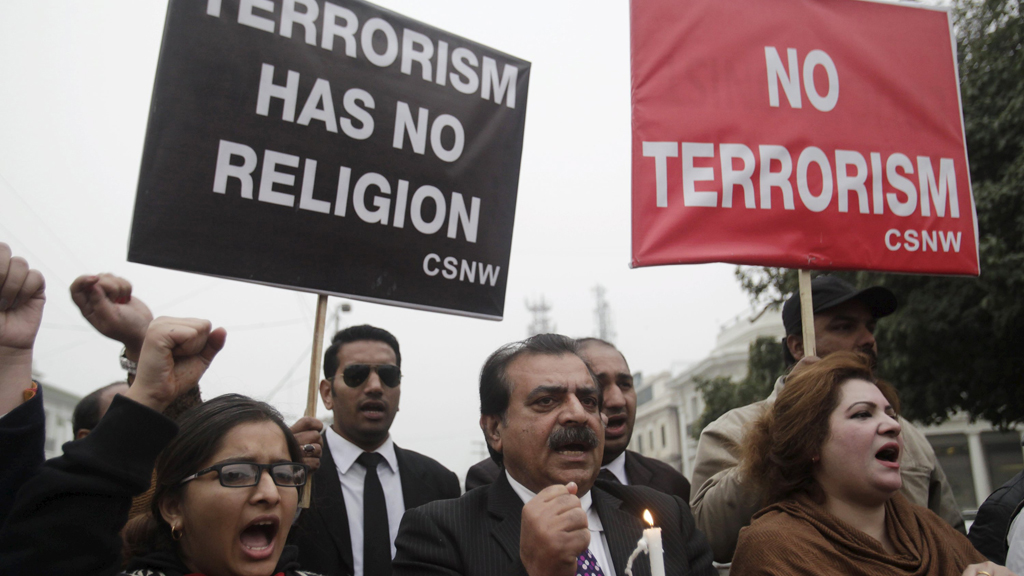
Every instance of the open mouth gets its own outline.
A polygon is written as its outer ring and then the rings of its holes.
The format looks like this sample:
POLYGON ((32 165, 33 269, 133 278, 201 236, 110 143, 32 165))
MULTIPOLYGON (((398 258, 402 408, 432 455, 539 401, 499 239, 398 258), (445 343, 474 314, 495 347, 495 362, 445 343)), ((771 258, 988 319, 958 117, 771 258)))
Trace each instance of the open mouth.
POLYGON ((898 444, 890 443, 884 446, 875 454, 875 458, 881 461, 889 463, 898 464, 900 451, 898 444))
POLYGON ((608 417, 608 423, 606 428, 606 432, 617 433, 623 432, 628 418, 624 415, 614 415, 608 417))
POLYGON ((560 454, 568 456, 579 456, 596 448, 599 444, 599 440, 595 432, 589 428, 583 427, 571 427, 554 430, 549 437, 548 444, 550 449, 560 454))
POLYGON ((386 407, 384 403, 380 401, 371 400, 363 403, 359 408, 360 412, 368 417, 375 418, 383 417, 386 411, 386 407))
POLYGON ((589 450, 590 448, 586 445, 582 443, 571 443, 555 448, 558 453, 569 455, 577 455, 589 450))
POLYGON ((279 521, 276 517, 264 516, 255 519, 241 532, 239 539, 244 551, 251 557, 255 559, 262 559, 270 556, 273 551, 275 538, 279 530, 279 521))

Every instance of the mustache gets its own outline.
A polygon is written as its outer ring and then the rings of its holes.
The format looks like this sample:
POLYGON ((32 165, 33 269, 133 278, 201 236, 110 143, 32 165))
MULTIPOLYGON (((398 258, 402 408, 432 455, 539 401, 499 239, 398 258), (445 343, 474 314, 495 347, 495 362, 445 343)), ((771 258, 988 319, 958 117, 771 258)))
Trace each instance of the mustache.
POLYGON ((869 365, 873 371, 877 368, 877 354, 870 346, 866 346, 856 351, 866 356, 869 362, 869 365))
POLYGON ((594 431, 588 427, 569 427, 555 430, 549 436, 548 445, 551 450, 559 450, 568 445, 577 444, 583 445, 587 449, 592 449, 597 447, 599 443, 599 439, 594 431))

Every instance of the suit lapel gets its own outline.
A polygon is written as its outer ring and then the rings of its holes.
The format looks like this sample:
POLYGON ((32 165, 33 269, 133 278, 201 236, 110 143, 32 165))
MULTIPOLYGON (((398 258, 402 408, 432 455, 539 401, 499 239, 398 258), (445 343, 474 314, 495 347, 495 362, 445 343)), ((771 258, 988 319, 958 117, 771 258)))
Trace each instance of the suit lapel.
POLYGON ((520 557, 519 545, 520 539, 521 518, 523 502, 510 485, 503 470, 489 490, 487 506, 488 512, 496 522, 491 531, 491 535, 499 544, 512 562, 517 562, 520 557))
POLYGON ((637 485, 650 486, 652 475, 652 471, 643 464, 634 454, 627 450, 625 453, 625 459, 624 466, 627 478, 631 485, 637 485))
POLYGON ((338 550, 344 566, 349 574, 354 573, 351 543, 347 513, 337 468, 325 437, 324 440, 321 466, 314 475, 314 480, 312 498, 312 511, 320 515, 330 534, 331 538, 338 550))
POLYGON ((433 492, 429 477, 425 476, 413 460, 407 456, 406 451, 395 445, 395 451, 405 508, 407 510, 423 505, 433 500, 433 492))
MULTIPOLYGON (((595 486, 591 491, 593 495, 593 503, 601 520, 616 574, 625 574, 626 563, 642 535, 644 525, 638 516, 622 510, 622 500, 595 486)), ((634 562, 632 569, 633 576, 650 576, 650 564, 646 559, 638 557, 634 562)))

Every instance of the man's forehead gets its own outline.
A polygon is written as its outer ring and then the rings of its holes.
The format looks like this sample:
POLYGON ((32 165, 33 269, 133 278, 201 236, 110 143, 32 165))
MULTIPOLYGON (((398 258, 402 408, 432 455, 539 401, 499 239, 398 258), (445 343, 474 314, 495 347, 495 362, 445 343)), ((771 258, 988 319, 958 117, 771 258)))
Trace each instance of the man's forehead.
POLYGON ((509 365, 507 371, 509 379, 513 386, 513 390, 527 394, 535 388, 541 386, 568 386, 573 387, 586 386, 593 387, 594 383, 589 371, 582 359, 573 354, 554 355, 550 354, 524 353, 514 359, 509 365))
POLYGON ((602 342, 594 342, 585 343, 580 349, 580 354, 595 373, 599 374, 610 373, 616 373, 629 374, 629 368, 623 354, 615 348, 602 342))

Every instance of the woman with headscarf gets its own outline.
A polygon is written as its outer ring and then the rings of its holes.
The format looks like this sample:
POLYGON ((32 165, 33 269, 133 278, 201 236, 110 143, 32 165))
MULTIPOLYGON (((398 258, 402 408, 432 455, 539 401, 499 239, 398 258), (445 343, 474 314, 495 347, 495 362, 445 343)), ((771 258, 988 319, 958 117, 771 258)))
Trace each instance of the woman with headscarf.
POLYGON ((874 378, 866 358, 851 352, 837 352, 789 376, 772 409, 752 425, 744 440, 742 478, 760 489, 766 506, 754 516, 751 525, 741 531, 731 570, 731 576, 811 574, 943 576, 1006 576, 1013 573, 984 559, 965 537, 927 509, 909 503, 901 493, 900 459, 903 450, 897 395, 891 386, 874 378))

